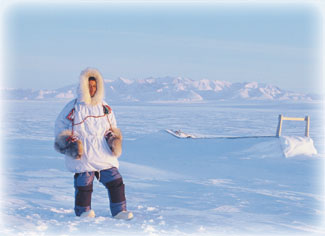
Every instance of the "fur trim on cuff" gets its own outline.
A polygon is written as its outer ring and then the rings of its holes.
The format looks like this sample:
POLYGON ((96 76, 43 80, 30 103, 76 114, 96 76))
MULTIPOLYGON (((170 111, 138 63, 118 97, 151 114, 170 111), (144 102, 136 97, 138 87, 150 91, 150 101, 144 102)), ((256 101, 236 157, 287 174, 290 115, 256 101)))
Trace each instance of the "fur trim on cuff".
POLYGON ((111 132, 106 136, 106 139, 109 146, 111 150, 113 155, 116 157, 120 157, 122 153, 122 138, 123 140, 122 134, 119 128, 112 128, 111 132))
POLYGON ((64 154, 71 157, 75 159, 80 159, 83 154, 83 148, 81 140, 78 140, 74 142, 69 141, 69 136, 70 138, 72 134, 71 130, 64 130, 55 138, 55 142, 54 146, 55 150, 62 154, 64 154))

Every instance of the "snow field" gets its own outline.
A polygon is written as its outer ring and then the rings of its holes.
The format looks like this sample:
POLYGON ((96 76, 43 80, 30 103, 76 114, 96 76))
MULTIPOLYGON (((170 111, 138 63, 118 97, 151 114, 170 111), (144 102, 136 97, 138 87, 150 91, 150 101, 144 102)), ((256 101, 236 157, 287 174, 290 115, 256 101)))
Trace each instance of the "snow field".
MULTIPOLYGON (((120 170, 126 185, 126 190, 128 209, 134 212, 135 218, 131 221, 120 221, 111 218, 108 206, 107 192, 99 182, 95 179, 92 206, 96 213, 96 219, 81 219, 74 216, 73 205, 74 200, 73 175, 65 170, 63 157, 53 150, 53 126, 55 117, 63 104, 58 104, 49 112, 46 103, 30 103, 24 104, 16 103, 15 110, 6 115, 14 118, 6 120, 8 128, 3 142, 5 147, 5 163, 2 178, 6 185, 3 191, 2 208, 2 235, 87 235, 95 233, 99 235, 273 235, 324 235, 325 229, 322 220, 324 216, 324 192, 323 181, 324 154, 319 144, 324 140, 313 140, 318 154, 309 152, 308 148, 289 158, 285 157, 281 140, 276 138, 224 139, 178 139, 163 131, 162 127, 184 129, 188 132, 203 136, 216 134, 218 130, 236 130, 236 135, 246 134, 249 127, 244 127, 244 119, 252 119, 245 108, 234 108, 232 120, 220 127, 212 125, 222 123, 225 115, 214 116, 212 111, 204 118, 202 111, 207 111, 212 108, 182 107, 161 106, 159 114, 156 107, 117 107, 116 112, 117 118, 125 137, 123 154, 120 160, 120 170), (238 120, 240 116, 243 120, 243 125, 238 120), (189 116, 194 110, 197 115, 189 116)), ((259 128, 254 135, 271 133, 270 122, 265 119, 264 130, 259 128)), ((306 144, 311 143, 294 135, 288 137, 306 144)), ((257 123, 263 124, 260 117, 269 114, 270 110, 263 112, 256 108, 261 114, 257 123)), ((318 137, 316 130, 312 122, 311 131, 312 137, 318 137)), ((285 132, 294 130, 293 126, 285 132)))

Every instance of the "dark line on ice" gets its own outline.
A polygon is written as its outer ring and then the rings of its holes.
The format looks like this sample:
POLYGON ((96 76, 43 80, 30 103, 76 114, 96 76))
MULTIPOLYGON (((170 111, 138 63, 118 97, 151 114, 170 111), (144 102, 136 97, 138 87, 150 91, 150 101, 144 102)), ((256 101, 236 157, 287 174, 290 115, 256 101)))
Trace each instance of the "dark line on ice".
POLYGON ((164 130, 168 133, 177 138, 182 139, 241 139, 258 138, 279 138, 276 136, 232 136, 226 137, 228 136, 220 137, 197 137, 193 135, 183 133, 184 135, 188 135, 187 137, 185 136, 182 137, 178 135, 174 132, 170 130, 164 130))
POLYGON ((211 138, 220 139, 238 139, 253 138, 279 138, 275 136, 241 136, 243 137, 237 136, 239 137, 213 137, 211 138))

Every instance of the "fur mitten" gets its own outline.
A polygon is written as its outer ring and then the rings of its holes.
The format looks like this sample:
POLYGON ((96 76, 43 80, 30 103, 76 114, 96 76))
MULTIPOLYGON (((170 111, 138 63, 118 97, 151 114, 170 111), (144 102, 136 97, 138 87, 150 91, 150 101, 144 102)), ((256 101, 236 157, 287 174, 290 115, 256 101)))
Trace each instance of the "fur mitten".
POLYGON ((105 136, 107 142, 114 156, 119 157, 122 153, 122 135, 120 129, 116 128, 112 128, 105 136))
POLYGON ((72 141, 71 138, 72 133, 71 132, 70 130, 64 130, 56 137, 54 146, 55 150, 63 154, 65 154, 75 159, 80 159, 83 154, 83 148, 81 140, 72 141))

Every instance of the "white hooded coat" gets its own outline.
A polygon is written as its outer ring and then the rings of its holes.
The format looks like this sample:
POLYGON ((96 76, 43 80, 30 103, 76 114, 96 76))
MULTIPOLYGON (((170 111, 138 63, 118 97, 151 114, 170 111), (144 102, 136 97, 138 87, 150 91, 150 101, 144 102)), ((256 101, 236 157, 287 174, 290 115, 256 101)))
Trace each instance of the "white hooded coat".
POLYGON ((83 154, 79 160, 66 155, 65 160, 66 166, 69 171, 76 173, 80 173, 90 171, 97 171, 114 167, 119 168, 119 163, 117 157, 113 155, 109 147, 105 138, 105 134, 111 127, 116 128, 116 121, 113 111, 106 115, 104 113, 103 105, 107 105, 107 103, 103 101, 104 91, 104 83, 102 77, 98 71, 94 69, 88 68, 80 74, 80 84, 78 90, 78 97, 67 104, 63 109, 57 118, 55 124, 55 137, 56 137, 65 132, 72 130, 72 121, 68 119, 69 113, 74 109, 72 116, 74 119, 74 123, 73 134, 82 142, 83 148, 83 154), (97 86, 97 89, 95 94, 92 98, 89 93, 89 77, 95 77, 97 86), (87 117, 88 116, 98 116, 96 117, 87 117))

